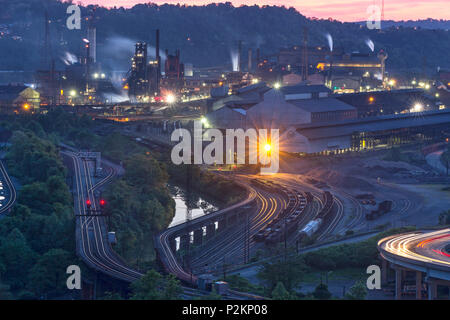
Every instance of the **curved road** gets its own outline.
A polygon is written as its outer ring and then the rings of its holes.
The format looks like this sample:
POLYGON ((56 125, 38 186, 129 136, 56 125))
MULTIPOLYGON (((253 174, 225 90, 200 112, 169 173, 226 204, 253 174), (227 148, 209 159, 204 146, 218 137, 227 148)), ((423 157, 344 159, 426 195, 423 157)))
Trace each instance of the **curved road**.
POLYGON ((450 244, 450 228, 440 230, 431 232, 415 232, 392 236, 380 240, 378 244, 378 248, 384 258, 393 263, 401 265, 411 269, 426 272, 431 276, 436 278, 450 281, 450 252, 445 251, 445 247, 450 244))

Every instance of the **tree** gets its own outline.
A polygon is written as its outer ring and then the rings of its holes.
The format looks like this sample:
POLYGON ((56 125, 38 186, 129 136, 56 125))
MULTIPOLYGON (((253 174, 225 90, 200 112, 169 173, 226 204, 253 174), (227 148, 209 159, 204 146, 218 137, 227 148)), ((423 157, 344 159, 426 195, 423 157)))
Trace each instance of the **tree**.
POLYGON ((71 255, 67 251, 60 249, 51 249, 39 258, 29 275, 29 280, 30 286, 36 294, 41 295, 52 293, 58 293, 65 289, 66 271, 67 266, 72 265, 71 255))
POLYGON ((136 300, 157 300, 162 298, 161 289, 163 286, 163 277, 159 273, 154 270, 149 270, 142 278, 131 284, 132 294, 131 299, 136 300))
POLYGON ((0 244, 0 260, 5 267, 3 278, 8 280, 8 283, 16 287, 20 287, 25 284, 28 272, 35 260, 35 253, 30 249, 24 236, 19 229, 14 228, 0 244))
POLYGON ((216 292, 215 288, 213 288, 210 294, 203 296, 194 298, 197 300, 221 300, 222 298, 222 296, 216 292))
POLYGON ((288 291, 292 290, 299 284, 306 269, 306 267, 302 259, 298 258, 289 258, 286 261, 282 260, 276 262, 270 263, 264 263, 261 271, 259 272, 258 277, 266 281, 270 290, 273 290, 280 281, 288 291))
POLYGON ((152 157, 147 156, 143 154, 138 154, 133 156, 125 162, 125 166, 126 170, 125 179, 131 184, 137 186, 141 186, 145 190, 150 190, 154 188, 163 187, 166 185, 168 178, 166 171, 161 168, 161 164, 155 159, 152 157))
POLYGON ((165 288, 163 295, 163 299, 166 300, 178 300, 183 291, 180 285, 180 283, 173 275, 169 275, 166 279, 166 283, 165 288))
POLYGON ((366 286, 362 281, 358 281, 350 288, 348 293, 345 296, 346 299, 353 300, 364 300, 367 294, 367 290, 366 286))
POLYGON ((323 300, 327 300, 331 298, 332 295, 331 294, 328 289, 328 287, 326 284, 320 283, 315 289, 313 293, 313 296, 317 299, 323 300))
POLYGON ((282 282, 278 282, 276 286, 272 292, 272 298, 275 300, 288 300, 290 299, 290 295, 288 291, 285 288, 282 282))

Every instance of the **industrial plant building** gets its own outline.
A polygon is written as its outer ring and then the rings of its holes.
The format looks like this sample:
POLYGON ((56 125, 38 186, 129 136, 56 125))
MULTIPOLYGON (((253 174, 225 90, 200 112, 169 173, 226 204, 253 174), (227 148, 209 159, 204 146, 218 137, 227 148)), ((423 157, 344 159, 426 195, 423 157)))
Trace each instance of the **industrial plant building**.
POLYGON ((443 141, 450 136, 450 110, 425 112, 419 115, 414 113, 399 115, 384 116, 364 119, 317 124, 293 126, 284 132, 280 137, 280 151, 305 154, 331 154, 349 151, 369 150, 378 147, 387 147, 399 144, 432 140, 438 140, 443 141))
POLYGON ((358 118, 356 108, 330 96, 331 92, 328 88, 322 85, 300 85, 298 86, 289 86, 276 89, 269 89, 264 86, 256 86, 241 89, 241 95, 238 95, 234 98, 226 98, 217 102, 213 107, 213 111, 207 115, 208 121, 218 128, 230 128, 230 122, 227 115, 233 118, 240 118, 238 125, 241 125, 245 118, 245 126, 231 126, 235 128, 264 127, 267 128, 287 128, 292 125, 303 123, 307 124, 312 123, 328 121, 338 121, 358 118))
MULTIPOLYGON (((393 92, 382 92, 372 100, 364 94, 356 95, 338 95, 332 94, 331 90, 322 85, 301 85, 269 89, 260 94, 260 101, 246 105, 244 98, 238 95, 230 100, 224 99, 206 116, 208 125, 222 130, 234 128, 274 128, 280 130, 280 151, 303 154, 326 154, 369 149, 422 140, 443 139, 450 136, 450 111, 445 109, 440 111, 435 107, 431 109, 409 110, 409 105, 417 101, 427 102, 423 99, 423 92, 417 90, 393 92), (366 99, 370 99, 369 106, 373 102, 393 98, 393 106, 390 110, 387 106, 385 116, 380 110, 372 115, 365 108, 366 99), (408 112, 397 112, 396 105, 399 111, 408 109, 408 112), (347 103, 346 100, 355 104, 347 103)), ((254 86, 249 88, 249 92, 260 90, 265 87, 254 86)), ((244 87, 241 92, 247 92, 244 87)), ((430 97, 429 103, 434 103, 430 97)))
POLYGON ((0 107, 1 113, 10 113, 22 111, 23 112, 33 112, 39 110, 40 104, 40 93, 33 89, 33 88, 22 85, 9 85, 5 86, 0 86, 0 107))

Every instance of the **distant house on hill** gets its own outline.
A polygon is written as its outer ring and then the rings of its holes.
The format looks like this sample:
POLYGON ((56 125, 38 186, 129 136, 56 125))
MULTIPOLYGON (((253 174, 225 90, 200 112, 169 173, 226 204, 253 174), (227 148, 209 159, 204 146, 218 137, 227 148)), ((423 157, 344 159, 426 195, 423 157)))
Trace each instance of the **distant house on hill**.
POLYGON ((5 85, 0 87, 0 110, 2 113, 23 112, 33 112, 40 108, 40 94, 35 90, 31 88, 24 85, 5 85))

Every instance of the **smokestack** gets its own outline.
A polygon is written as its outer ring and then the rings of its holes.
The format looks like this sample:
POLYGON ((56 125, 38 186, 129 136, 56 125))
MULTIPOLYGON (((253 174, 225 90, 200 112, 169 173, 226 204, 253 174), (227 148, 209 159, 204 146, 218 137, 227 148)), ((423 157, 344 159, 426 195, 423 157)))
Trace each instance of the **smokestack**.
POLYGON ((160 48, 160 31, 158 28, 156 31, 156 36, 155 55, 157 63, 156 82, 156 91, 159 96, 160 89, 159 85, 160 87, 161 68, 160 48))
POLYGON ((87 37, 88 40, 90 45, 90 58, 93 63, 96 63, 96 28, 94 27, 89 27, 87 37))
POLYGON ((238 43, 238 72, 240 72, 242 70, 241 65, 242 47, 242 40, 239 40, 238 43))
POLYGON ((85 60, 86 64, 85 66, 86 70, 85 78, 86 84, 85 82, 86 88, 86 92, 90 91, 89 90, 90 71, 90 44, 88 40, 85 44, 86 52, 86 56, 85 60))
POLYGON ((48 70, 51 66, 50 67, 52 53, 50 35, 50 23, 49 16, 47 11, 46 10, 44 14, 45 24, 45 29, 44 42, 42 54, 41 58, 41 62, 43 70, 48 70))
POLYGON ((252 70, 252 51, 251 47, 248 51, 248 72, 251 72, 252 70))

